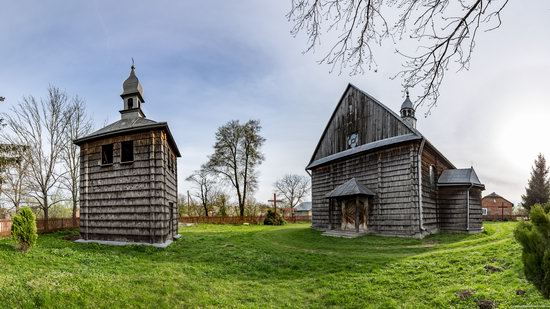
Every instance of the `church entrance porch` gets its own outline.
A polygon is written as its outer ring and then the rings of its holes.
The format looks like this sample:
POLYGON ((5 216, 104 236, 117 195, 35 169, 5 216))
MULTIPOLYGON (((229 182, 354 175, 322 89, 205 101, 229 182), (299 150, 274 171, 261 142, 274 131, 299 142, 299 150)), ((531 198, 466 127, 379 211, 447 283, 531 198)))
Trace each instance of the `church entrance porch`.
POLYGON ((354 178, 337 187, 324 197, 329 198, 329 207, 328 211, 329 217, 329 229, 322 235, 345 237, 356 237, 367 232, 368 212, 368 207, 369 197, 373 197, 374 193, 356 180, 354 178))

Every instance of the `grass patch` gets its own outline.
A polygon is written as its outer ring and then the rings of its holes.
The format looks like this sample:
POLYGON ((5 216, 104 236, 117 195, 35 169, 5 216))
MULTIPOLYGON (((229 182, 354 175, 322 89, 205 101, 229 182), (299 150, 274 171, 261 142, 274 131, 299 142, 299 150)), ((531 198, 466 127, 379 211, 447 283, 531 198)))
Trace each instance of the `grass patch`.
POLYGON ((518 305, 550 305, 524 278, 520 257, 520 248, 511 235, 515 223, 485 223, 485 233, 472 235, 458 234, 439 234, 422 240, 372 236, 350 239, 324 237, 304 224, 292 224, 280 227, 264 226, 239 226, 203 225, 181 228, 182 238, 164 250, 141 246, 115 247, 92 244, 78 244, 67 240, 77 232, 62 232, 39 236, 37 247, 25 255, 13 250, 13 240, 6 239, 0 240, 0 303, 4 307, 217 307, 328 307, 401 307, 408 308, 431 307, 476 307, 479 300, 490 300, 502 307, 518 305), (486 271, 494 266, 497 271, 486 271))

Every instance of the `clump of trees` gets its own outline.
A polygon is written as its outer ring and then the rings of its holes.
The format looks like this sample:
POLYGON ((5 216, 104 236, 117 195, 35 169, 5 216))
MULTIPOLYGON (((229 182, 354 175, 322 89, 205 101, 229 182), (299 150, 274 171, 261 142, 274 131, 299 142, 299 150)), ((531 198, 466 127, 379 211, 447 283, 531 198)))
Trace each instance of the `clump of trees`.
POLYGON ((541 292, 545 298, 550 298, 550 212, 550 205, 543 206, 539 204, 535 204, 531 209, 530 214, 531 221, 524 221, 520 222, 514 232, 515 237, 522 246, 522 259, 524 266, 524 271, 526 278, 534 284, 541 292))
POLYGON ((266 140, 260 135, 261 127, 259 120, 250 120, 242 124, 237 120, 232 120, 218 128, 215 136, 214 153, 208 157, 208 161, 198 170, 192 173, 186 180, 192 184, 193 193, 189 194, 187 204, 189 209, 187 214, 191 215, 191 196, 198 199, 202 208, 202 214, 209 216, 215 208, 220 215, 229 215, 234 208, 229 204, 229 197, 225 192, 225 186, 229 186, 235 194, 237 203, 238 216, 252 215, 259 206, 253 200, 252 195, 257 188, 258 180, 258 174, 257 169, 265 158, 260 149, 266 140))
POLYGON ((45 219, 45 229, 48 230, 48 220, 52 207, 68 200, 72 201, 72 215, 75 222, 78 209, 78 192, 80 165, 80 156, 78 147, 72 143, 74 139, 85 135, 91 131, 91 122, 86 112, 83 100, 77 96, 70 98, 67 93, 53 86, 49 86, 47 98, 38 99, 33 96, 25 97, 11 108, 10 112, 1 114, 6 126, 0 135, 3 143, 14 147, 17 160, 7 168, 2 170, 2 175, 8 185, 4 193, 13 204, 16 210, 23 201, 36 208, 45 219))
POLYGON ((534 284, 541 292, 545 298, 550 298, 550 189, 550 183, 548 177, 549 170, 544 156, 540 153, 536 159, 533 166, 525 195, 522 195, 523 205, 524 209, 528 212, 530 221, 524 221, 520 222, 514 231, 514 235, 517 240, 522 246, 522 259, 526 278, 534 284))
POLYGON ((15 239, 18 244, 19 249, 24 252, 27 252, 31 247, 35 245, 38 237, 37 233, 36 220, 35 215, 29 207, 22 207, 13 218, 11 230, 12 237, 15 239))
POLYGON ((297 205, 304 200, 305 197, 310 193, 311 187, 310 178, 306 176, 294 174, 286 174, 275 182, 273 186, 277 195, 281 197, 287 207, 293 208, 297 205))
POLYGON ((540 152, 534 163, 528 183, 528 185, 525 189, 526 191, 525 195, 522 195, 523 207, 528 211, 530 211, 531 207, 536 204, 543 204, 547 203, 550 199, 550 182, 548 178, 549 168, 547 167, 545 158, 540 152))

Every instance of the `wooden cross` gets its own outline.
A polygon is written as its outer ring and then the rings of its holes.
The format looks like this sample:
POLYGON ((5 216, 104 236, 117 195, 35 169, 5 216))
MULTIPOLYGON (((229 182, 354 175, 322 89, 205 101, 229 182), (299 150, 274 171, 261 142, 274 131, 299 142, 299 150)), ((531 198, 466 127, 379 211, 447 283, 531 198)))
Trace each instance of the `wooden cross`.
POLYGON ((280 203, 285 202, 281 200, 277 200, 275 192, 273 195, 273 199, 272 200, 268 200, 268 202, 273 203, 274 208, 275 210, 275 214, 277 209, 276 203, 277 205, 277 202, 282 202, 280 203))
POLYGON ((504 221, 504 209, 507 207, 503 205, 505 204, 503 203, 502 202, 501 206, 496 206, 501 209, 501 220, 504 221))

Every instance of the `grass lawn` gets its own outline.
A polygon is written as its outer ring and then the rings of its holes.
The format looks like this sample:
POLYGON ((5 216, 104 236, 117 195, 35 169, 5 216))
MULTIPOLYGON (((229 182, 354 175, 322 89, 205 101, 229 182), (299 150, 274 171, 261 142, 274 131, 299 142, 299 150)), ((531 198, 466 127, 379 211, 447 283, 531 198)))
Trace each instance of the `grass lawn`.
POLYGON ((77 244, 62 238, 76 231, 40 235, 38 245, 28 255, 15 251, 13 240, 0 239, 0 307, 7 307, 242 307, 378 307, 382 308, 403 307, 409 308, 430 307, 477 307, 476 300, 493 300, 504 308, 516 305, 550 305, 524 278, 520 258, 520 247, 512 238, 513 223, 487 223, 484 233, 475 235, 452 234, 436 235, 423 240, 370 236, 353 239, 324 237, 304 224, 293 224, 281 227, 257 226, 226 226, 204 225, 181 228, 182 238, 165 250, 139 246, 115 247, 92 244, 77 244), (470 290, 473 294, 462 299, 456 293, 463 290, 470 290), (484 270, 487 265, 498 267, 501 271, 491 272, 484 270), (525 295, 515 295, 518 289, 525 290, 525 295))

